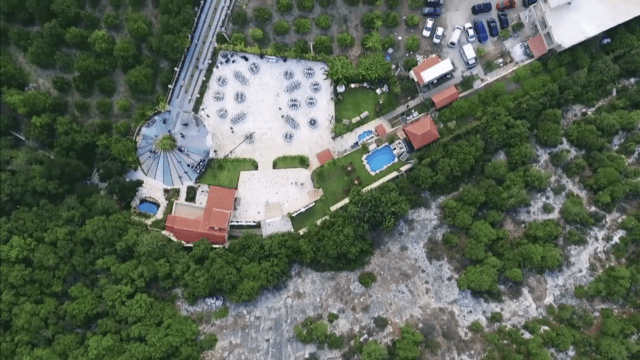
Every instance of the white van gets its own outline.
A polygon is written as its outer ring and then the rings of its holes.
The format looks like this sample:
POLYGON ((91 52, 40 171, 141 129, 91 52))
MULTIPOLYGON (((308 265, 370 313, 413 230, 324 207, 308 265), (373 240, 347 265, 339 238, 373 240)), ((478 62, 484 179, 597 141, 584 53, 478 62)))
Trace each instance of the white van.
POLYGON ((449 47, 454 48, 456 47, 459 39, 463 30, 462 27, 458 26, 455 26, 454 30, 452 33, 449 41, 448 44, 449 47))
POLYGON ((460 49, 460 53, 468 69, 470 69, 476 66, 476 53, 471 44, 466 44, 460 49))

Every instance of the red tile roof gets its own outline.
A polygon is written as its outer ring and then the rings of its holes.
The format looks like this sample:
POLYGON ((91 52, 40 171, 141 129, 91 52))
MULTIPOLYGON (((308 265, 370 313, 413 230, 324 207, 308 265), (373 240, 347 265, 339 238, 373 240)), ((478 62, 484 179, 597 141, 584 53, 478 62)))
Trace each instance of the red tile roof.
POLYGON ((540 34, 528 40, 528 44, 530 49, 532 53, 536 58, 541 56, 547 52, 547 48, 545 44, 544 39, 542 34, 540 34))
POLYGON ((438 139, 439 135, 431 117, 429 115, 425 115, 419 120, 404 128, 404 131, 414 148, 414 149, 418 149, 438 139))
POLYGON ((167 216, 165 227, 166 231, 173 233, 175 237, 179 240, 189 243, 195 242, 202 238, 206 238, 210 243, 215 244, 222 245, 226 243, 228 236, 229 221, 234 204, 236 190, 214 186, 210 186, 209 192, 203 216, 195 218, 189 218, 172 214, 167 216))
POLYGON ((424 81, 421 76, 421 73, 431 67, 437 64, 441 61, 436 55, 433 55, 424 60, 418 65, 411 70, 411 74, 412 72, 414 79, 420 84, 418 85, 423 85, 424 81))
POLYGON ((458 90, 453 85, 432 96, 431 98, 435 105, 435 109, 439 109, 451 103, 457 99, 459 94, 458 90))
POLYGON ((323 165, 330 160, 333 159, 331 152, 329 149, 326 149, 316 155, 320 165, 323 165))
POLYGON ((382 136, 386 135, 387 132, 383 124, 379 124, 379 125, 375 127, 375 132, 376 132, 378 136, 382 136))

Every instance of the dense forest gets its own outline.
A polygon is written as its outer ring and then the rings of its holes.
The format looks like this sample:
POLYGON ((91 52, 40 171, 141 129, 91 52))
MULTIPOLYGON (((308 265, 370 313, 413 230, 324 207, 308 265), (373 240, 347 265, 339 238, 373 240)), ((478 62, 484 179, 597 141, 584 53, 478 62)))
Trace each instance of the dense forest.
MULTIPOLYGON (((639 145, 640 86, 617 84, 640 73, 640 21, 635 20, 611 30, 612 43, 603 47, 593 40, 561 53, 552 52, 511 75, 519 87, 508 91, 502 81, 439 112, 438 119, 469 122, 469 126, 416 154, 417 164, 408 176, 368 192, 352 191, 349 205, 303 235, 291 233, 262 238, 251 234, 232 242, 227 249, 212 249, 205 240, 186 249, 131 219, 128 206, 140 182, 126 182, 122 175, 137 164, 131 132, 158 102, 187 43, 194 16, 192 3, 178 0, 110 2, 53 0, 49 1, 3 1, 0 76, 2 87, 0 155, 0 273, 2 286, 0 352, 3 358, 81 359, 150 358, 194 359, 217 343, 215 335, 201 335, 195 322, 174 310, 175 288, 181 288, 188 301, 220 293, 236 303, 254 300, 262 290, 281 286, 289 277, 294 262, 322 271, 356 269, 374 252, 372 232, 392 230, 409 209, 424 205, 423 191, 450 196, 441 206, 443 217, 452 230, 437 241, 452 249, 462 247, 458 260, 464 265, 457 285, 478 295, 500 299, 499 282, 521 283, 524 272, 560 268, 565 261, 564 246, 583 243, 585 230, 601 222, 604 214, 615 210, 626 215, 620 226, 628 232, 615 246, 617 261, 587 286, 575 288, 577 297, 623 301, 626 306, 638 306, 640 277, 637 199, 640 193, 638 164, 626 161, 639 145), (550 187, 550 174, 533 166, 536 145, 551 149, 561 144, 563 137, 582 153, 572 157, 560 147, 552 155, 553 165, 588 188, 590 197, 568 196, 558 219, 529 223, 522 236, 512 236, 503 224, 510 211, 529 204, 531 194, 550 187), (570 124, 561 123, 562 108, 574 104, 592 105, 609 96, 617 85, 616 95, 592 114, 570 124), (94 168, 107 187, 103 190, 87 182, 94 168), (50 85, 24 91, 27 86, 42 79, 50 85), (14 137, 9 130, 25 133, 26 143, 14 137), (585 202, 595 204, 599 211, 587 212, 585 202), (624 139, 614 150, 613 138, 624 139), (114 99, 118 113, 111 113, 114 99)), ((522 339, 506 328, 486 339, 499 353, 516 352, 534 358, 534 349, 552 347, 562 350, 573 344, 584 358, 605 358, 613 350, 623 358, 638 355, 638 348, 628 344, 640 326, 637 315, 621 318, 602 313, 608 330, 587 341, 573 333, 591 324, 575 308, 549 309, 550 318, 533 323, 554 329, 532 339, 522 339)))

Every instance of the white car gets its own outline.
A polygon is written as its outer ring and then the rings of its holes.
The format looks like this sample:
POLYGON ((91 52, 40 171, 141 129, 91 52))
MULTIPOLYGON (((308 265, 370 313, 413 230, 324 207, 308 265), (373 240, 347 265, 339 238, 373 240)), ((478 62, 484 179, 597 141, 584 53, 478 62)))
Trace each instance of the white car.
POLYGON ((473 27, 471 23, 467 23, 465 24, 464 25, 464 29, 466 33, 467 38, 469 43, 475 42, 476 38, 475 32, 473 27))
POLYGON ((443 38, 444 30, 442 27, 437 27, 433 38, 433 43, 435 44, 440 44, 443 38))
POLYGON ((426 38, 429 38, 431 35, 435 21, 433 18, 427 18, 422 32, 422 36, 426 38))

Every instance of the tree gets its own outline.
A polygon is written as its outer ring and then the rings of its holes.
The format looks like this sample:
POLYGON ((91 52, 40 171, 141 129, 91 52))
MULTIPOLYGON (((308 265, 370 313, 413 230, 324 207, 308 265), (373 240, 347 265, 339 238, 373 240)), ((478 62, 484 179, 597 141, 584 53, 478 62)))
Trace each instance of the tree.
POLYGON ((330 17, 326 14, 322 14, 315 19, 315 25, 319 28, 325 30, 329 29, 331 26, 331 21, 330 17))
POLYGON ((55 64, 53 56, 54 56, 54 49, 46 40, 41 37, 37 37, 37 38, 33 40, 27 51, 27 57, 29 61, 39 67, 44 68, 50 68, 55 64))
POLYGON ((235 46, 245 46, 246 44, 246 38, 244 34, 240 33, 233 33, 231 37, 231 44, 235 46))
POLYGON ((255 28, 253 28, 249 30, 249 34, 252 40, 256 42, 257 42, 261 41, 264 37, 262 30, 255 28))
POLYGON ((377 32, 370 32, 372 33, 365 34, 362 38, 362 42, 363 46, 366 50, 373 51, 378 51, 382 50, 382 40, 379 33, 377 32))
POLYGON ((100 79, 96 82, 96 83, 98 90, 101 94, 110 97, 114 95, 116 90, 116 85, 114 80, 110 77, 104 77, 100 79))
POLYGON ((546 121, 541 124, 536 132, 536 138, 539 143, 544 146, 555 147, 562 143, 562 126, 559 124, 547 121, 546 121))
POLYGON ((120 37, 117 41, 115 45, 113 50, 113 54, 117 60, 121 69, 123 70, 127 70, 132 68, 139 64, 139 60, 140 56, 138 52, 132 39, 128 37, 120 37))
POLYGON ((288 33, 290 28, 290 26, 288 22, 282 19, 280 19, 274 23, 273 30, 277 35, 283 35, 288 33))
POLYGON ((93 50, 97 53, 101 55, 112 55, 115 42, 112 37, 108 35, 105 31, 101 30, 96 30, 91 35, 88 40, 93 50))
POLYGON ((362 350, 362 360, 384 360, 388 359, 388 354, 387 349, 383 345, 379 344, 377 340, 371 340, 365 344, 362 350))
POLYGON ((120 20, 118 14, 114 12, 107 12, 103 17, 102 21, 105 28, 113 30, 117 30, 120 26, 120 20))
POLYGON ((299 17, 294 20, 293 25, 294 31, 299 34, 306 34, 310 31, 311 25, 311 23, 309 19, 303 17, 299 17))
POLYGON ((394 9, 400 4, 400 0, 388 0, 386 1, 388 9, 394 9))
POLYGON ((153 70, 144 65, 140 65, 128 71, 125 79, 130 90, 134 94, 150 94, 154 91, 153 74, 153 70))
POLYGON ((391 69, 391 64, 385 61, 384 56, 379 53, 377 54, 364 54, 358 58, 358 62, 356 68, 358 76, 359 76, 367 81, 375 81, 381 79, 386 78, 390 75, 391 69))
POLYGON ((270 21, 272 17, 272 13, 270 9, 265 7, 255 7, 252 11, 252 15, 255 23, 260 25, 264 25, 270 21))
POLYGON ((277 9, 279 13, 284 14, 289 13, 293 8, 293 4, 291 0, 278 0, 277 3, 277 9))
POLYGON ((300 11, 305 12, 311 12, 313 9, 315 5, 315 1, 313 0, 296 0, 296 6, 300 11))
POLYGON ((420 354, 420 344, 424 341, 424 337, 419 332, 414 330, 408 325, 404 325, 401 329, 401 335, 399 339, 394 340, 392 347, 393 351, 394 359, 405 360, 415 360, 420 354))
POLYGON ((319 35, 314 37, 313 42, 313 47, 315 52, 321 54, 327 54, 327 55, 332 53, 332 39, 327 36, 326 36, 319 35))
POLYGON ((385 27, 390 28, 394 28, 398 26, 400 21, 399 16, 396 12, 385 12, 382 17, 382 21, 385 27))
POLYGON ((52 84, 55 90, 61 93, 66 93, 70 90, 72 86, 71 81, 64 77, 59 75, 52 77, 52 84))
POLYGON ((409 0, 408 4, 410 9, 418 9, 424 4, 422 4, 423 2, 419 0, 409 0))
POLYGON ((19 89, 22 90, 26 87, 29 80, 29 77, 26 71, 16 62, 14 58, 7 53, 3 53, 0 57, 0 82, 3 87, 19 89))
POLYGON ((412 14, 405 16, 405 25, 408 27, 416 27, 419 23, 419 17, 416 15, 412 14))
POLYGON ((139 41, 144 41, 150 34, 150 22, 143 13, 129 13, 125 19, 125 27, 130 36, 135 39, 139 41))
POLYGON ((115 107, 118 112, 123 113, 129 112, 131 107, 131 103, 129 99, 125 98, 121 98, 117 100, 116 99, 115 107))
POLYGON ((103 115, 108 115, 111 113, 112 109, 112 101, 108 99, 101 99, 96 102, 96 110, 103 115))
POLYGON ((319 0, 318 2, 320 6, 320 7, 324 8, 328 8, 329 6, 333 4, 333 0, 319 0))
POLYGON ((243 9, 240 8, 235 10, 231 18, 231 20, 232 24, 239 27, 239 28, 243 28, 248 22, 248 16, 247 12, 243 9))
POLYGON ((415 35, 411 35, 406 38, 404 46, 406 51, 410 52, 414 52, 418 50, 419 46, 419 38, 415 35))
POLYGON ((355 43, 355 39, 347 32, 340 32, 337 36, 337 42, 340 47, 345 48, 352 47, 355 43))
POLYGON ((582 198, 575 194, 569 193, 567 197, 560 210, 560 213, 565 221, 570 224, 575 224, 584 225, 588 226, 593 224, 593 220, 592 220, 583 204, 582 198))
POLYGON ((383 23, 382 20, 382 16, 380 12, 381 11, 376 11, 372 12, 364 13, 361 18, 361 22, 364 28, 367 29, 373 30, 377 30, 381 27, 383 23))
POLYGON ((340 55, 329 58, 327 65, 329 69, 327 71, 325 75, 329 79, 336 85, 345 84, 349 82, 355 75, 355 70, 347 57, 340 55))
POLYGON ((601 296, 606 297, 611 300, 616 300, 623 297, 631 287, 631 283, 632 273, 627 268, 620 266, 610 266, 595 278, 587 287, 587 293, 591 296, 601 296))
POLYGON ((406 70, 404 71, 408 71, 418 65, 418 61, 413 57, 408 57, 403 60, 403 68, 406 70))
POLYGON ((358 276, 358 280, 361 285, 366 288, 370 288, 373 284, 377 279, 377 278, 374 273, 368 272, 363 272, 358 276))

